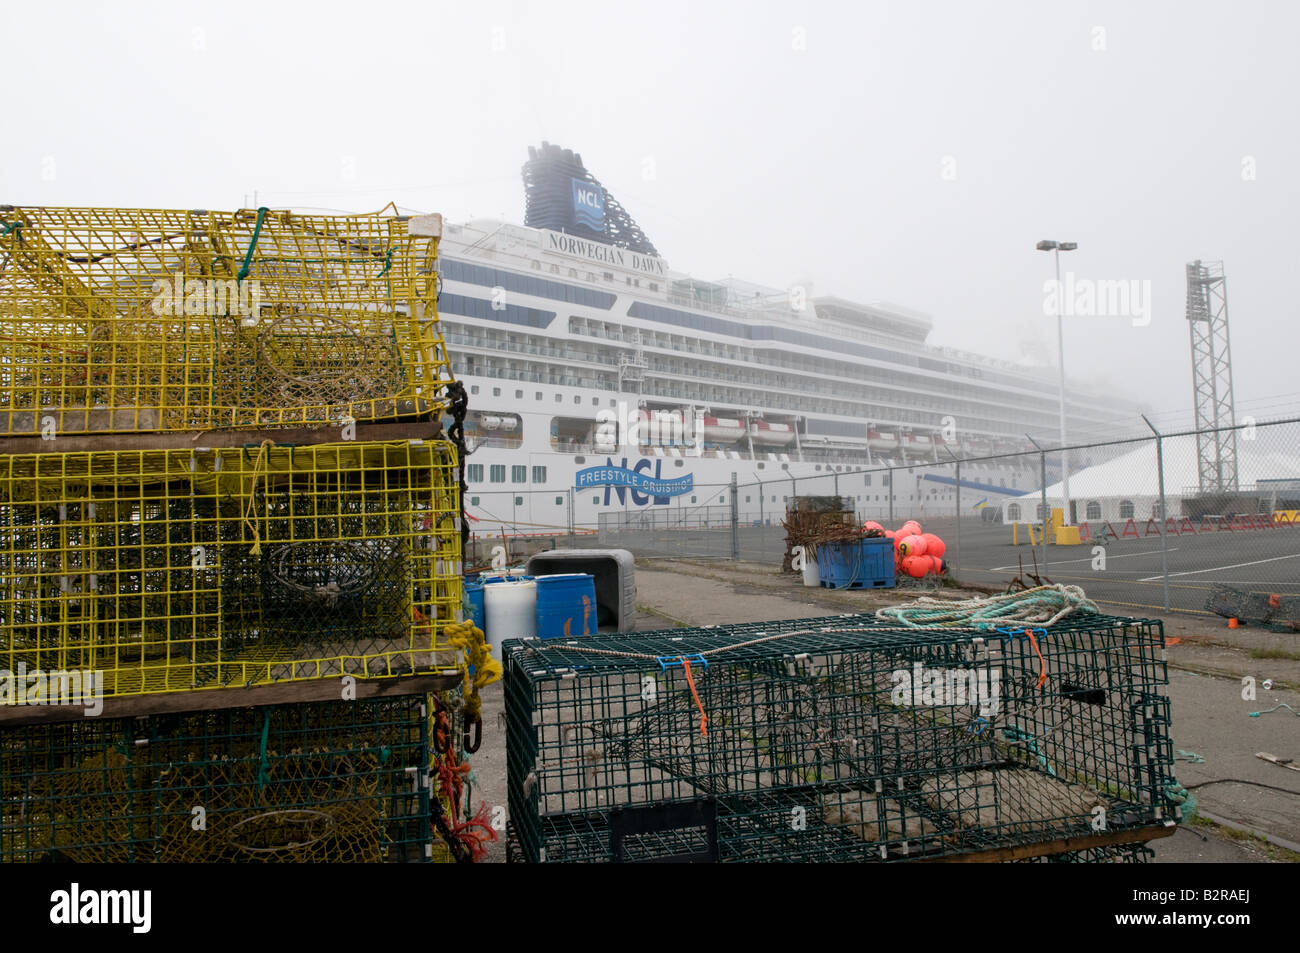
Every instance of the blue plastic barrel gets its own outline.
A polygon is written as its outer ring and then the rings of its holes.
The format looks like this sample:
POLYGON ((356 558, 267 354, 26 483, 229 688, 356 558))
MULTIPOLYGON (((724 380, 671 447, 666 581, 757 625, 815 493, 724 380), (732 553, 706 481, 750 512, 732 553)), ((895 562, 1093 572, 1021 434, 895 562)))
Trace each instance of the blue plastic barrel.
POLYGON ((537 634, 541 639, 568 638, 596 634, 598 629, 594 578, 593 574, 557 574, 536 577, 537 591, 537 634))
POLYGON ((483 588, 483 582, 477 578, 466 578, 465 583, 465 589, 466 597, 470 607, 472 620, 475 626, 485 631, 485 608, 483 588))

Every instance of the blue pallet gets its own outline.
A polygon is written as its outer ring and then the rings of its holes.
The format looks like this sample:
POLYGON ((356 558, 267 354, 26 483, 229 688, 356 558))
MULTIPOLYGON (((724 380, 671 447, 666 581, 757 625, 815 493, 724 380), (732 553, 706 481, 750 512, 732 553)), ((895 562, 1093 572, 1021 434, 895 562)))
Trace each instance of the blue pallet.
POLYGON ((893 542, 886 538, 868 538, 856 541, 829 543, 817 547, 817 559, 821 587, 836 589, 891 588, 895 585, 893 542))

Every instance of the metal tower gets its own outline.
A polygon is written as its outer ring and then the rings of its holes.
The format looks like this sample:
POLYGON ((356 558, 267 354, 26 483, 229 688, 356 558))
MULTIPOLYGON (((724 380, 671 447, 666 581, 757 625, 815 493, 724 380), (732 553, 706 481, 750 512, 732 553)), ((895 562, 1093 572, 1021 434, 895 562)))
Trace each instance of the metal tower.
POLYGON ((1222 262, 1202 262, 1198 260, 1187 265, 1187 316, 1190 331, 1197 438, 1199 492, 1235 492, 1238 488, 1237 443, 1233 398, 1226 285, 1222 262))

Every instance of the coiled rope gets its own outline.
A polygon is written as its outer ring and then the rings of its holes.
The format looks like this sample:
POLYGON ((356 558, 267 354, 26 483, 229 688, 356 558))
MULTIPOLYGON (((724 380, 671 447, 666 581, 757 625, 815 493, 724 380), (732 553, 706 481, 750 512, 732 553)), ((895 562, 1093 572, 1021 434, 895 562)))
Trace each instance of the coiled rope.
POLYGON ((923 597, 905 605, 882 608, 875 613, 876 619, 909 628, 957 628, 961 627, 990 628, 1007 623, 1031 623, 1048 626, 1076 613, 1101 614, 1098 606, 1086 597, 1082 587, 1058 584, 1038 587, 1018 592, 975 599, 954 601, 923 597))

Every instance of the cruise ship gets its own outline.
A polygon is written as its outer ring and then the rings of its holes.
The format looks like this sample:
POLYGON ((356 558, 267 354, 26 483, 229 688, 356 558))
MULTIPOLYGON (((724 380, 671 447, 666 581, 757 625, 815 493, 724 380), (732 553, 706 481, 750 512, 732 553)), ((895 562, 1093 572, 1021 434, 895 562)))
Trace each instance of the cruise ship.
MULTIPOLYGON (((927 343, 932 319, 902 307, 815 295, 805 286, 781 289, 737 280, 705 281, 672 268, 627 212, 572 151, 544 142, 524 163, 525 225, 483 219, 445 226, 440 249, 439 315, 454 371, 469 392, 466 510, 477 535, 548 533, 634 525, 701 525, 734 506, 744 522, 779 523, 790 494, 836 494, 853 499, 862 518, 884 518, 892 510, 900 519, 954 511, 955 457, 976 458, 1026 450, 1025 432, 1053 432, 1059 423, 1056 373, 927 343)), ((962 464, 962 499, 993 504, 1041 485, 1037 456, 962 464)), ((1069 427, 1075 432, 1133 413, 1133 405, 1117 397, 1070 390, 1067 402, 1069 427)))

